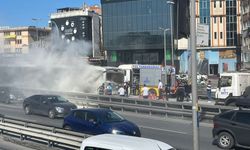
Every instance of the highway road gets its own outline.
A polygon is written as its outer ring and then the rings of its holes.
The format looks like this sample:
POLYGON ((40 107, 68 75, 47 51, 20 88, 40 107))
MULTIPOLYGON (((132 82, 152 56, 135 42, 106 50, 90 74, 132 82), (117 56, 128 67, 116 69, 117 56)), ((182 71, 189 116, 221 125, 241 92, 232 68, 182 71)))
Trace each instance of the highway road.
POLYGON ((0 150, 31 150, 33 149, 29 148, 16 144, 6 141, 2 138, 0 136, 0 150))
MULTIPOLYGON (((192 125, 191 121, 184 120, 170 119, 163 120, 159 118, 152 118, 147 116, 143 116, 130 113, 119 113, 129 120, 130 120, 140 126, 142 135, 144 137, 160 140, 169 144, 175 147, 180 150, 192 150, 192 125)), ((52 120, 44 116, 30 115, 25 115, 22 109, 22 104, 0 104, 0 113, 5 115, 14 117, 21 118, 39 123, 42 123, 51 126, 61 127, 63 119, 56 119, 52 120)), ((219 150, 217 147, 212 145, 212 133, 211 135, 212 128, 212 124, 201 123, 199 128, 200 132, 200 150, 219 150)))

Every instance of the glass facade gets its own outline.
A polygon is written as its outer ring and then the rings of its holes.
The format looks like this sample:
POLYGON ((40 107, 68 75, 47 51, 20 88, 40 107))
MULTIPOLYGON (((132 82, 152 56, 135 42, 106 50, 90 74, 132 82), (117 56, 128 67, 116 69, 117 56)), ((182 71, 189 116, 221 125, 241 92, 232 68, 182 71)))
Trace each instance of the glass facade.
MULTIPOLYGON (((207 24, 209 27, 209 33, 210 33, 210 4, 210 0, 201 0, 199 1, 200 17, 200 23, 203 24, 207 24)), ((208 43, 210 47, 210 40, 211 42, 210 35, 210 34, 209 35, 209 43, 208 43)))
MULTIPOLYGON (((166 0, 102 0, 103 31, 104 39, 104 47, 107 51, 108 55, 108 65, 118 65, 124 63, 156 64, 161 64, 163 61, 164 33, 163 29, 170 28, 166 33, 167 53, 166 51, 167 57, 165 58, 170 58, 171 52, 170 51, 171 47, 170 32, 171 34, 170 15, 170 6, 175 10, 175 5, 171 4, 167 4, 166 0)), ((173 24, 173 33, 175 33, 174 26, 173 24)), ((167 63, 172 61, 167 59, 167 63)))
POLYGON ((236 46, 237 44, 237 22, 236 5, 236 0, 226 0, 226 24, 227 40, 227 46, 236 46))

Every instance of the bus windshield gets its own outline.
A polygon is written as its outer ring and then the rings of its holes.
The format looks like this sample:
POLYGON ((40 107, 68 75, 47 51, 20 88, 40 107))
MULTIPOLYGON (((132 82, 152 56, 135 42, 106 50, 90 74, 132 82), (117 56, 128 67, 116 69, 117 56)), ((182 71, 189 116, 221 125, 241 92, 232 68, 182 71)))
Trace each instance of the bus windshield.
POLYGON ((124 71, 119 70, 117 71, 107 71, 106 77, 107 79, 105 80, 109 81, 112 81, 116 83, 120 84, 124 82, 124 71))

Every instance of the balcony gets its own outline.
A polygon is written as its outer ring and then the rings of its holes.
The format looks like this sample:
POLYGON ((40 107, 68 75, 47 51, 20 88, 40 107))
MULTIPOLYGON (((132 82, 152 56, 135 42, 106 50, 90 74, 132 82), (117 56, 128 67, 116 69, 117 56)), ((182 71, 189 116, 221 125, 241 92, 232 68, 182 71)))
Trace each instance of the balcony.
POLYGON ((16 39, 16 35, 4 35, 4 39, 16 39))

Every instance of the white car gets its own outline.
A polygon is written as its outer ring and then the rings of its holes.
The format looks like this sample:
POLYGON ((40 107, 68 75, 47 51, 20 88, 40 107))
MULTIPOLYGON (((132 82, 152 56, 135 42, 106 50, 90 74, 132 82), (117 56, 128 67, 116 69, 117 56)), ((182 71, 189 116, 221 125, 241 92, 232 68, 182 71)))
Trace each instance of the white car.
POLYGON ((176 149, 169 145, 163 142, 156 140, 146 138, 129 136, 124 135, 108 134, 100 134, 102 135, 93 136, 88 138, 82 141, 81 148, 80 150, 126 150, 140 150, 138 149, 145 150, 176 150, 176 149))

